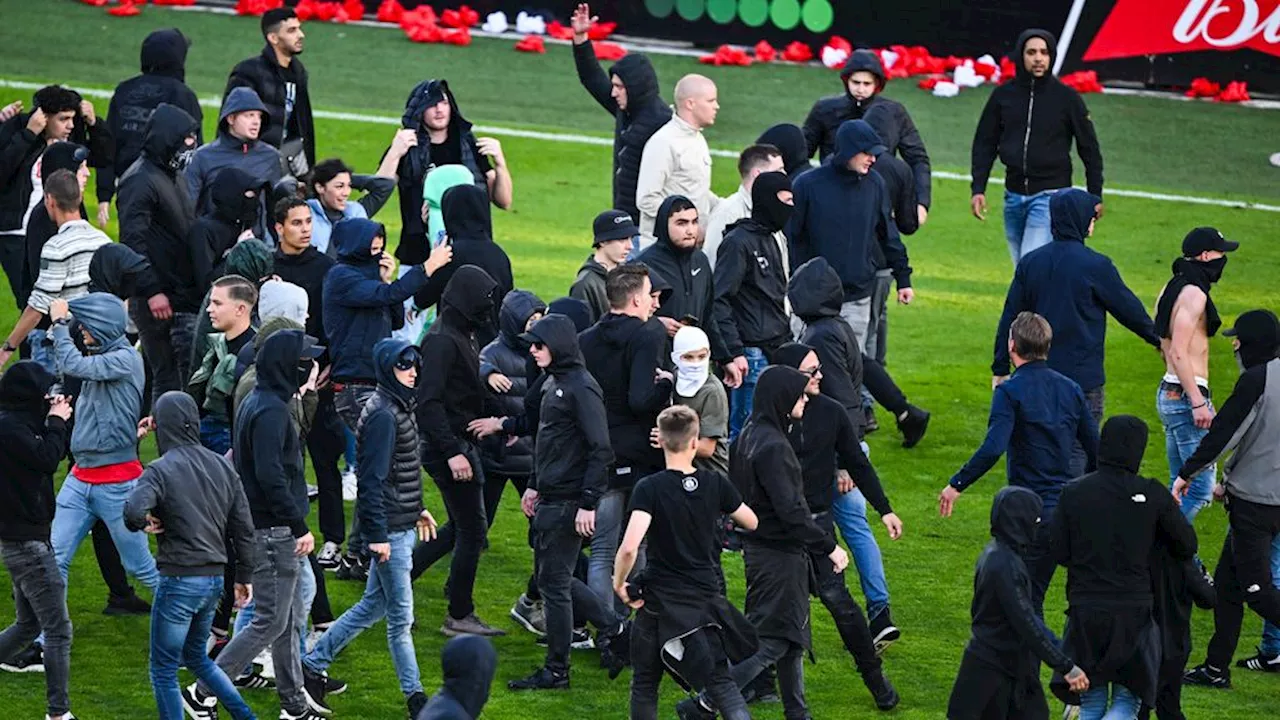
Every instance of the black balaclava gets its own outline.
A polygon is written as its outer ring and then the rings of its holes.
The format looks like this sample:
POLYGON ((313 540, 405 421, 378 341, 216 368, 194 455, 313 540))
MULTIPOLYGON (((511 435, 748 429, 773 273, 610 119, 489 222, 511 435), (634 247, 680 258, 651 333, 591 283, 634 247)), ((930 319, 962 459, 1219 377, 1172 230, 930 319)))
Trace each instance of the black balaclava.
POLYGON ((1235 352, 1237 362, 1242 371, 1271 361, 1280 355, 1280 322, 1275 314, 1268 310, 1259 309, 1246 312, 1238 318, 1232 330, 1225 333, 1239 339, 1241 345, 1235 352))
POLYGON ((1150 429, 1142 419, 1129 415, 1117 415, 1107 420, 1101 432, 1097 461, 1098 465, 1117 468, 1136 475, 1139 469, 1145 452, 1150 429))
POLYGON ((778 199, 778 192, 791 190, 791 183, 786 174, 779 172, 769 172, 758 175, 754 182, 751 190, 752 204, 752 219, 763 225, 772 232, 778 232, 785 227, 794 209, 792 204, 785 203, 778 199))

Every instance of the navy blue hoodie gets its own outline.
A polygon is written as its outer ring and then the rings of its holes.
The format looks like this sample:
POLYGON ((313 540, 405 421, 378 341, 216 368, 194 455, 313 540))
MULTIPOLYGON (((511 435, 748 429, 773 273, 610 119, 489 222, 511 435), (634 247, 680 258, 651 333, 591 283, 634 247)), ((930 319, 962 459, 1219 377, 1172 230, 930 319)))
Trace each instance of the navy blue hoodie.
POLYGON ((328 271, 324 283, 322 306, 325 335, 330 340, 329 351, 332 362, 331 376, 336 382, 359 380, 372 383, 376 377, 372 351, 377 341, 390 336, 393 330, 393 315, 400 313, 402 304, 426 283, 427 276, 422 266, 415 266, 401 278, 389 284, 381 281, 377 257, 370 254, 374 237, 383 231, 381 224, 365 219, 354 218, 339 222, 333 229, 332 240, 338 250, 337 264, 328 271))
POLYGON ((1021 311, 1032 311, 1046 318, 1053 330, 1053 340, 1048 359, 1049 366, 1074 381, 1087 391, 1101 387, 1105 383, 1104 356, 1108 313, 1150 345, 1160 347, 1152 321, 1142 303, 1125 284, 1109 257, 1087 247, 1084 242, 1100 198, 1085 191, 1071 189, 1055 193, 1050 202, 1053 242, 1025 256, 1018 265, 1008 293, 994 343, 993 376, 1009 375, 1008 335, 1011 322, 1021 311))
POLYGON ((415 720, 472 720, 479 717, 488 699, 490 686, 497 666, 497 654, 492 644, 487 638, 476 636, 461 636, 448 641, 442 652, 441 663, 443 675, 443 686, 417 716, 415 720))
POLYGON ((889 193, 883 179, 876 173, 862 175, 848 169, 848 163, 856 154, 884 148, 879 138, 866 122, 856 120, 843 122, 837 134, 835 152, 818 168, 800 176, 793 184, 795 209, 790 224, 790 262, 793 270, 814 257, 823 256, 840 275, 847 302, 869 297, 873 289, 875 273, 881 266, 892 269, 898 288, 910 287, 911 270, 906 252, 891 214, 889 193))

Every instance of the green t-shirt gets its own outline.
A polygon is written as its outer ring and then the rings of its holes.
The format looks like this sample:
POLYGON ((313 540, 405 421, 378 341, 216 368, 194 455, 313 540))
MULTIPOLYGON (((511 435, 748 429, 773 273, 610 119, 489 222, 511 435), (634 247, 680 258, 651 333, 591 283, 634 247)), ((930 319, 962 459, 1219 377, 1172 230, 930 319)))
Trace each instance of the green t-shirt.
POLYGON ((717 446, 714 455, 708 458, 696 458, 695 467, 700 469, 705 468, 728 475, 728 433, 729 409, 726 391, 720 380, 712 374, 691 398, 674 394, 673 399, 676 403, 688 406, 698 414, 700 421, 700 438, 713 438, 717 440, 717 446))

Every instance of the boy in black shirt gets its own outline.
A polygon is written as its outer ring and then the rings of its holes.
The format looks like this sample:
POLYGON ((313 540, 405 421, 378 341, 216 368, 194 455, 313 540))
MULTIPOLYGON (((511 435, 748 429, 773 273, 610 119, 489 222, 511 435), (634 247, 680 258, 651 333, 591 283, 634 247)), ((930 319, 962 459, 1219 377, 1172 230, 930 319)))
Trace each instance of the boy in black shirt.
POLYGON ((689 407, 678 405, 663 410, 658 417, 658 437, 664 452, 667 470, 642 478, 632 493, 627 531, 615 560, 613 583, 616 594, 638 613, 632 627, 631 653, 634 673, 631 691, 631 719, 657 720, 658 687, 666 664, 681 683, 707 692, 726 720, 742 720, 750 717, 744 701, 728 671, 730 647, 740 647, 743 636, 753 646, 756 633, 724 596, 719 567, 718 518, 723 512, 746 530, 754 530, 758 519, 726 477, 718 472, 694 469, 699 433, 699 418, 689 407), (651 528, 647 568, 629 583, 627 579, 635 563, 640 545, 651 528))

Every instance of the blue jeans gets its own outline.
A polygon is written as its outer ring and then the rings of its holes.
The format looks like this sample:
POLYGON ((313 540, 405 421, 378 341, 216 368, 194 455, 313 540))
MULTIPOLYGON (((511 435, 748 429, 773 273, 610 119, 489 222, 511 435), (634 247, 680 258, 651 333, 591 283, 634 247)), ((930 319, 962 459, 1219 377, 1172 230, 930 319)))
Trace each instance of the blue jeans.
POLYGON ((423 691, 411 631, 413 620, 413 600, 411 578, 416 533, 413 529, 388 534, 391 553, 389 560, 383 563, 373 555, 365 591, 359 601, 339 617, 317 643, 313 650, 302 659, 306 668, 322 673, 331 665, 337 654, 361 633, 385 617, 387 622, 387 637, 392 660, 402 692, 406 697, 423 691))
POLYGON ((206 654, 205 645, 222 595, 223 575, 216 576, 162 577, 154 598, 151 615, 150 676, 161 720, 182 720, 184 716, 178 678, 178 667, 184 666, 201 680, 237 720, 254 719, 254 715, 228 677, 206 654))
POLYGON ((101 520, 105 523, 120 554, 123 567, 141 583, 154 591, 160 580, 155 561, 150 552, 146 533, 129 531, 124 525, 123 514, 125 502, 138 484, 136 480, 120 483, 94 485, 83 482, 72 474, 68 474, 57 496, 56 511, 51 530, 51 540, 59 569, 65 582, 72 561, 80 544, 97 521, 101 520))
POLYGON ((1031 195, 1023 195, 1006 190, 1004 196, 1004 219, 1006 236, 1011 257, 1015 265, 1029 253, 1048 244, 1052 240, 1049 202, 1056 190, 1047 190, 1031 195))
POLYGON ((230 424, 222 419, 209 416, 201 419, 199 428, 202 445, 211 451, 224 456, 231 448, 232 444, 230 424))
MULTIPOLYGON (((1208 434, 1208 430, 1198 428, 1194 423, 1191 404, 1183 390, 1163 381, 1156 397, 1157 410, 1165 431, 1171 487, 1182 465, 1195 451, 1202 439, 1208 434)), ((1190 486, 1181 504, 1182 514, 1192 523, 1199 512, 1211 504, 1217 465, 1210 465, 1192 478, 1188 478, 1190 486)), ((1213 406, 1206 388, 1200 388, 1206 402, 1213 406)))
POLYGON ((762 349, 754 347, 746 347, 743 352, 748 365, 748 370, 740 386, 730 391, 730 410, 729 441, 732 442, 738 435, 749 419, 751 412, 755 388, 760 375, 768 364, 767 360, 762 349))
POLYGON ((1140 700, 1126 688, 1118 684, 1102 684, 1092 687, 1081 695, 1080 720, 1134 720, 1138 715, 1140 700), (1110 700, 1110 707, 1108 710, 1108 700, 1110 700))
MULTIPOLYGON (((1264 624, 1262 640, 1260 650, 1263 654, 1272 656, 1280 654, 1280 628, 1268 622, 1264 624)), ((1273 585, 1280 589, 1280 535, 1273 542, 1272 547, 1271 566, 1273 585)))
POLYGON ((866 511, 866 499, 859 489, 855 489, 838 497, 832 507, 832 512, 835 522, 852 553, 852 559, 857 569, 861 588, 866 601, 868 622, 888 607, 890 600, 881 553, 868 521, 866 511))
POLYGON ((39 329, 32 329, 27 336, 27 340, 30 346, 31 356, 30 358, 52 374, 56 375, 55 358, 52 347, 45 344, 46 337, 51 343, 52 339, 47 330, 39 329))

